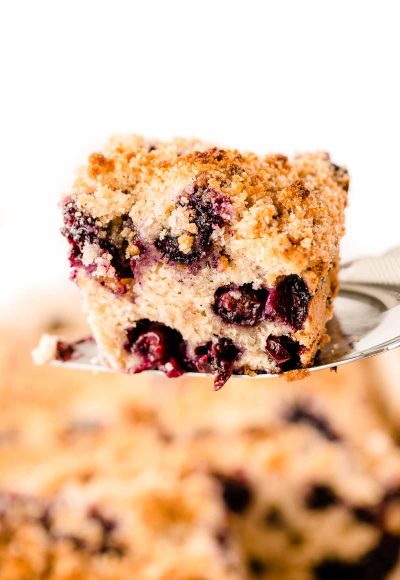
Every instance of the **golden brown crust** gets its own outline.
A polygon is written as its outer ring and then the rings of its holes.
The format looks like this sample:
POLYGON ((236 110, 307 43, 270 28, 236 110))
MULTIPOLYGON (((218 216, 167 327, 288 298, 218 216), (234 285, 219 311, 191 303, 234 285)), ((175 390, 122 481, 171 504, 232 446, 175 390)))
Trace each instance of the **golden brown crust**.
MULTIPOLYGON (((252 239, 276 239, 271 251, 292 265, 292 271, 300 272, 307 269, 320 268, 325 274, 328 270, 333 256, 337 254, 339 240, 344 231, 343 212, 346 204, 349 180, 346 170, 331 163, 329 155, 324 153, 298 155, 290 161, 283 155, 269 155, 262 158, 252 153, 243 154, 236 150, 209 147, 198 142, 180 140, 164 143, 154 141, 148 142, 139 137, 130 136, 112 140, 104 153, 91 154, 87 167, 82 170, 72 193, 80 194, 78 201, 81 206, 101 219, 106 221, 120 212, 126 211, 144 195, 149 195, 146 188, 150 187, 156 196, 158 188, 162 193, 168 182, 180 181, 189 183, 196 180, 200 185, 214 187, 229 197, 236 211, 233 237, 252 239), (113 192, 116 197, 120 191, 125 195, 125 202, 113 208, 105 207, 113 192)), ((162 206, 161 195, 158 203, 162 206)))

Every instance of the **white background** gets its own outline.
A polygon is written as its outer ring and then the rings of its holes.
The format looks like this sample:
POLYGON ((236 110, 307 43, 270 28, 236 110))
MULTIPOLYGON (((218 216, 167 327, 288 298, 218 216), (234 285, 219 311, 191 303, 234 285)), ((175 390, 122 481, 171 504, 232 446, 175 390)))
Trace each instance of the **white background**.
POLYGON ((400 46, 398 2, 394 1, 243 1, 84 1, 10 1, 1 3, 0 26, 1 83, 0 132, 1 193, 0 202, 0 302, 12 294, 67 277, 66 245, 59 235, 59 214, 56 205, 60 195, 70 187, 74 168, 114 132, 138 132, 151 137, 196 136, 219 144, 265 152, 328 149, 337 163, 346 163, 353 177, 343 257, 380 252, 400 242, 400 178, 399 171, 400 101, 399 78, 400 46))

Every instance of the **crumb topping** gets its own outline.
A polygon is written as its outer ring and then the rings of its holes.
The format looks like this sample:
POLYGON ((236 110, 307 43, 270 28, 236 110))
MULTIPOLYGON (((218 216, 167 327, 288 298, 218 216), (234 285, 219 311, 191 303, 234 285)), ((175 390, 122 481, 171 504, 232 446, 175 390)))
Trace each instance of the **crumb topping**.
POLYGON ((81 209, 105 224, 128 213, 145 240, 154 240, 163 230, 179 238, 178 245, 182 253, 189 252, 198 229, 193 217, 193 210, 185 199, 185 193, 195 184, 205 191, 212 190, 223 195, 230 201, 231 209, 223 218, 230 224, 219 241, 231 258, 240 257, 243 243, 252 239, 253 262, 262 264, 264 254, 268 250, 268 258, 285 263, 292 272, 297 273, 318 268, 320 276, 326 273, 337 251, 340 238, 344 234, 343 217, 349 183, 347 171, 331 162, 328 154, 323 152, 300 154, 289 160, 284 154, 262 156, 209 146, 198 141, 179 139, 169 142, 149 141, 137 136, 114 137, 103 152, 91 154, 87 165, 81 169, 72 193, 81 209))

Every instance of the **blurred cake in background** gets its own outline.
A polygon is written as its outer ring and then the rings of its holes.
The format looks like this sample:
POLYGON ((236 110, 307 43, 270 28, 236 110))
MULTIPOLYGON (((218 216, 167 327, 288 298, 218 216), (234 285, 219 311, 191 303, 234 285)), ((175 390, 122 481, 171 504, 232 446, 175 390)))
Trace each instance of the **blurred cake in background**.
MULTIPOLYGON (((378 379, 375 384, 376 390, 376 394, 380 403, 386 414, 388 420, 400 435, 400 349, 385 353, 385 354, 367 361, 371 368, 377 375, 378 379)), ((400 444, 400 436, 398 436, 398 441, 400 444)))
POLYGON ((138 578, 145 580, 398 580, 400 576, 400 450, 396 442, 397 416, 392 399, 386 404, 391 378, 400 369, 400 357, 392 357, 390 371, 381 372, 387 357, 340 368, 337 374, 327 371, 282 387, 280 378, 265 381, 233 380, 218 394, 210 389, 210 379, 183 377, 174 381, 146 375, 132 377, 109 374, 96 375, 49 367, 33 367, 29 353, 43 331, 74 337, 87 331, 78 314, 78 297, 54 292, 45 300, 30 300, 30 308, 16 307, 20 318, 0 331, 0 580, 50 579, 61 580, 138 578))

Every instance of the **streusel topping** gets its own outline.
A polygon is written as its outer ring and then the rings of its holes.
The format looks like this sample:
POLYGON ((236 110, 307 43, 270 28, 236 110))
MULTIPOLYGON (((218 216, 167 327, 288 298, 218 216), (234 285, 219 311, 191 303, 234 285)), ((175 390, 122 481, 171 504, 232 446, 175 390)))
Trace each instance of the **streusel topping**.
POLYGON ((129 136, 112 139, 103 152, 90 155, 88 165, 81 170, 72 194, 77 196, 77 205, 105 224, 119 216, 129 214, 144 238, 153 239, 161 231, 170 230, 180 238, 179 245, 182 252, 189 252, 197 227, 193 220, 193 211, 183 205, 173 205, 192 184, 226 196, 232 207, 235 219, 224 242, 230 253, 240 255, 242 245, 251 239, 255 259, 258 253, 260 262, 266 249, 279 261, 288 263, 292 272, 300 273, 304 270, 318 268, 318 275, 327 270, 337 250, 338 241, 343 233, 343 213, 346 203, 349 180, 346 170, 333 164, 327 153, 319 153, 299 155, 290 160, 282 155, 258 156, 251 153, 243 154, 235 150, 210 147, 200 142, 177 139, 171 142, 147 141, 140 137, 129 136))

